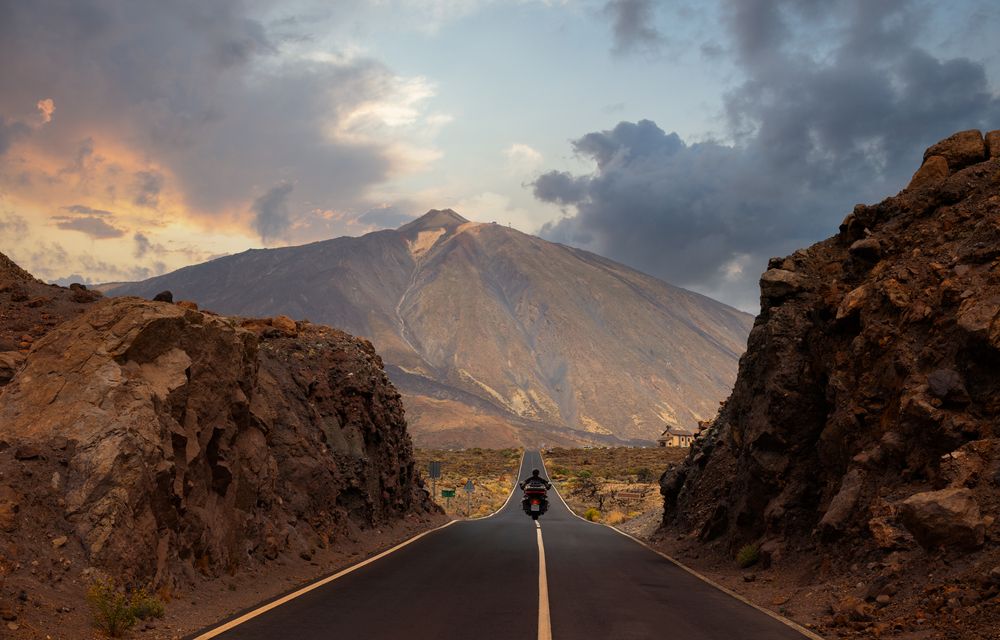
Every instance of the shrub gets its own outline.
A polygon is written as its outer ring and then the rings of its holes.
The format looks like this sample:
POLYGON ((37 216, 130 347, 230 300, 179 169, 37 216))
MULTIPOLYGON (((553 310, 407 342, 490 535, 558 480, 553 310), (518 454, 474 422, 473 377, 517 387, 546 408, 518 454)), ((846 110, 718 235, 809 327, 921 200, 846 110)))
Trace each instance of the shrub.
POLYGON ((654 478, 654 474, 650 468, 646 467, 638 468, 635 473, 637 482, 642 483, 649 483, 653 482, 654 478))
POLYGON ((737 552, 736 561, 739 567, 746 568, 751 566, 757 563, 760 557, 760 550, 758 545, 754 544, 746 544, 737 552))
POLYGON ((626 520, 627 518, 626 514, 618 510, 612 510, 604 519, 605 524, 614 525, 620 523, 626 520))
POLYGON ((131 606, 130 600, 126 594, 117 588, 113 580, 98 580, 90 586, 87 593, 87 600, 92 610, 94 626, 112 638, 119 638, 136 623, 136 616, 131 606))
POLYGON ((163 617, 165 610, 164 604, 158 597, 151 595, 144 589, 136 589, 130 594, 118 587, 112 579, 96 581, 89 586, 86 598, 92 610, 94 626, 107 635, 114 638, 122 637, 137 621, 163 617))
POLYGON ((595 508, 588 508, 584 514, 584 518, 592 522, 600 521, 601 515, 600 511, 595 508))
POLYGON ((145 589, 138 589, 132 593, 130 600, 130 604, 136 617, 141 620, 146 620, 154 618, 158 619, 163 617, 165 613, 165 604, 157 597, 148 593, 145 589))

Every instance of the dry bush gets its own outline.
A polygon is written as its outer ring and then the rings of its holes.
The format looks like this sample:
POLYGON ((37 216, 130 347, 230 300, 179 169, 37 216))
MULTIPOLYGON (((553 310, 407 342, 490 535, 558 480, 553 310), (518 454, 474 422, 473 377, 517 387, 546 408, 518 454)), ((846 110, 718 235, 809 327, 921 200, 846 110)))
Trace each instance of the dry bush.
POLYGON ((587 520, 593 522, 597 522, 601 520, 601 513, 598 509, 594 508, 588 508, 585 512, 583 517, 587 520))
POLYGON ((617 510, 613 510, 607 514, 604 519, 604 522, 610 525, 618 524, 628 519, 627 515, 621 511, 617 510))
POLYGON ((144 589, 136 589, 130 593, 126 590, 118 587, 113 579, 106 579, 93 582, 88 589, 86 598, 91 608, 94 626, 100 631, 113 638, 120 638, 140 620, 163 617, 165 610, 164 604, 158 597, 151 595, 144 589))

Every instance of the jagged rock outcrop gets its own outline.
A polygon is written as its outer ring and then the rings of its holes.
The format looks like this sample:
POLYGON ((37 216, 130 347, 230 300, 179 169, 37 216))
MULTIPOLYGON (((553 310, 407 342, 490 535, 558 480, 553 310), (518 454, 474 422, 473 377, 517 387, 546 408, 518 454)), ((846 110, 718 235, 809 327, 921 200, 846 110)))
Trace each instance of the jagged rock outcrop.
POLYGON ((400 398, 384 374, 382 362, 370 343, 329 328, 285 319, 249 321, 219 316, 168 303, 121 298, 101 301, 36 340, 8 384, 0 390, 0 543, 7 536, 8 564, 26 565, 32 561, 32 539, 67 536, 61 555, 79 554, 91 565, 126 580, 163 585, 194 572, 215 576, 288 553, 302 553, 411 514, 433 510, 416 476, 400 398))
POLYGON ((964 549, 997 545, 996 518, 1000 504, 1000 172, 997 132, 965 131, 931 146, 907 190, 874 206, 857 205, 834 237, 785 258, 773 258, 761 281, 762 308, 751 333, 732 395, 681 465, 671 469, 660 480, 665 502, 664 524, 729 549, 751 542, 794 544, 799 548, 844 541, 849 555, 871 548, 890 550, 922 544, 930 549, 964 549))

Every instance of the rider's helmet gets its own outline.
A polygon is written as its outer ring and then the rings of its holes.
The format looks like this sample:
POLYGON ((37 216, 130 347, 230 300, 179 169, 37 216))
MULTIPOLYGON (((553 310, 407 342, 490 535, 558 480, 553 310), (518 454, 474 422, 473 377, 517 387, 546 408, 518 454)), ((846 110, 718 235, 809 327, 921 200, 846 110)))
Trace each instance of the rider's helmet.
POLYGON ((532 472, 532 476, 535 477, 539 476, 540 475, 540 471, 537 469, 533 469, 532 472))

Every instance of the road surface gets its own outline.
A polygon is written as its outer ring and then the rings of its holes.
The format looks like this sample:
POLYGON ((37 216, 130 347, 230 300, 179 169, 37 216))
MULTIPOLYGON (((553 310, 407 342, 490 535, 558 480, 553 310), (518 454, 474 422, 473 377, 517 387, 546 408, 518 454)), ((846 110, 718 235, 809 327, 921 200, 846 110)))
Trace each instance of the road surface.
MULTIPOLYGON (((549 510, 536 524, 520 510, 519 491, 496 515, 485 519, 459 522, 435 531, 371 563, 220 632, 219 627, 197 637, 230 640, 319 639, 424 640, 601 639, 628 640, 662 639, 693 640, 803 640, 804 634, 709 585, 645 547, 611 529, 579 519, 553 493, 549 510)), ((527 477, 532 468, 543 468, 539 453, 526 452, 519 477, 527 477)))

